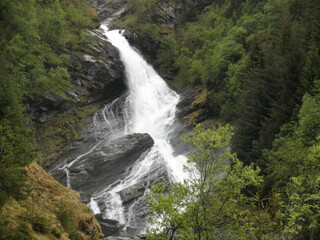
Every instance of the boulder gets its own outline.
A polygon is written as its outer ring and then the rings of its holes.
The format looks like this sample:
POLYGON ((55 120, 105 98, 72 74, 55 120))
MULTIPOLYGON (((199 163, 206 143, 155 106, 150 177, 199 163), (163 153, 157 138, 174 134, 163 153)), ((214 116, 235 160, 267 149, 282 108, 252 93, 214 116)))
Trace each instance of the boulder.
POLYGON ((120 224, 118 221, 110 219, 103 219, 101 214, 96 214, 95 216, 99 222, 102 229, 102 231, 105 235, 106 236, 119 235, 121 231, 125 226, 124 224, 120 224))

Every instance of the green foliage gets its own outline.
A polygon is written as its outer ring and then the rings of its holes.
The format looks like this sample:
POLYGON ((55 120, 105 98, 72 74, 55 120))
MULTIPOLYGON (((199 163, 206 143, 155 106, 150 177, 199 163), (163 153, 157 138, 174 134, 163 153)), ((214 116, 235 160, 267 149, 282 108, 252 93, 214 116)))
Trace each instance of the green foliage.
POLYGON ((185 141, 197 149, 197 154, 189 156, 189 165, 185 170, 190 174, 190 178, 181 183, 177 183, 168 188, 165 184, 160 184, 153 187, 150 198, 152 216, 150 220, 152 225, 148 232, 147 239, 267 239, 312 239, 320 233, 319 219, 320 215, 319 202, 319 174, 320 148, 319 141, 311 146, 303 145, 304 137, 294 135, 300 133, 299 125, 288 126, 282 130, 284 136, 277 141, 274 146, 274 151, 266 153, 271 163, 269 167, 270 174, 267 179, 267 184, 272 180, 276 188, 272 187, 269 195, 263 187, 263 181, 259 175, 259 169, 255 170, 252 166, 244 166, 228 148, 232 134, 230 126, 207 129, 197 125, 194 131, 189 136, 185 136, 185 141), (292 139, 300 140, 299 145, 292 139))
POLYGON ((320 132, 319 125, 319 100, 318 81, 316 77, 314 82, 314 86, 311 90, 312 96, 308 92, 303 98, 303 102, 295 122, 282 128, 281 132, 274 142, 272 150, 264 151, 264 157, 268 163, 268 181, 281 189, 285 194, 285 201, 286 207, 284 211, 287 217, 288 222, 284 231, 289 237, 296 236, 301 239, 312 238, 320 234, 319 218, 320 214, 319 203, 319 177, 320 171, 319 167, 320 161, 320 153, 319 136, 320 132))
POLYGON ((254 170, 252 166, 244 166, 230 151, 228 146, 232 136, 231 127, 228 125, 211 129, 205 129, 198 124, 194 131, 188 136, 183 137, 185 141, 193 146, 197 149, 197 154, 189 156, 189 164, 186 170, 191 176, 182 183, 176 183, 170 188, 168 193, 165 193, 166 188, 164 184, 153 187, 150 198, 152 215, 151 222, 154 226, 149 229, 148 239, 219 239, 219 234, 223 234, 231 238, 240 234, 240 229, 236 223, 239 221, 238 217, 243 213, 236 208, 244 203, 244 196, 242 192, 247 186, 258 186, 261 182, 261 178, 258 176, 259 170, 254 170))
POLYGON ((128 0, 128 9, 130 12, 131 10, 133 14, 140 15, 140 17, 144 17, 142 15, 149 9, 157 2, 160 0, 128 0))
MULTIPOLYGON (((169 78, 173 78, 176 86, 181 87, 189 85, 203 85, 210 91, 207 105, 212 116, 229 122, 233 122, 236 127, 235 135, 232 144, 233 150, 237 152, 239 158, 247 163, 256 162, 264 169, 266 164, 261 158, 263 150, 271 148, 275 135, 279 133, 281 126, 297 113, 296 106, 301 104, 303 96, 308 91, 319 74, 319 5, 318 1, 290 0, 280 1, 276 0, 254 1, 221 0, 213 2, 195 21, 187 22, 170 33, 152 37, 158 43, 157 62, 158 68, 169 78)), ((149 4, 140 2, 139 9, 144 13, 140 19, 136 17, 135 28, 138 33, 143 29, 146 34, 141 38, 147 38, 153 35, 152 31, 146 31, 147 27, 152 25, 152 19, 148 19, 148 9, 152 8, 153 2, 149 4)))
POLYGON ((25 182, 25 171, 20 168, 14 167, 5 167, 7 168, 2 168, 0 171, 0 205, 1 207, 10 196, 18 200, 20 199, 24 199, 26 197, 25 194, 28 187, 28 186, 25 182))
POLYGON ((59 239, 60 237, 61 239, 61 231, 57 228, 55 227, 51 229, 51 234, 55 237, 59 239))
POLYGON ((146 24, 141 25, 139 34, 140 36, 148 41, 153 42, 157 41, 158 37, 158 35, 157 31, 155 31, 156 26, 154 24, 148 23, 144 23, 146 24))
POLYGON ((67 55, 62 53, 64 48, 73 44, 74 35, 79 36, 81 31, 92 26, 92 12, 85 1, 77 0, 56 0, 52 1, 32 0, 22 1, 18 0, 8 1, 0 1, 0 73, 0 180, 0 207, 9 196, 19 199, 25 189, 23 167, 29 164, 35 157, 34 148, 30 139, 32 132, 25 126, 28 120, 25 116, 22 102, 26 96, 35 95, 45 96, 49 93, 63 95, 67 89, 71 87, 69 74, 67 70, 69 59, 67 55))

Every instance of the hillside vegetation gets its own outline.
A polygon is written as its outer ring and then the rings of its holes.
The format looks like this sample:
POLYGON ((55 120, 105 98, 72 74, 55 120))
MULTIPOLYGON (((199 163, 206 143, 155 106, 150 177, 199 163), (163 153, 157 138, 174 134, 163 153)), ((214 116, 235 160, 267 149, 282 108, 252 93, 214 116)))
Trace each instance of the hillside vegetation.
MULTIPOLYGON (((191 14, 187 22, 175 25, 174 29, 167 28, 163 31, 164 25, 153 21, 152 14, 160 1, 132 0, 135 10, 128 14, 122 21, 129 29, 138 33, 140 37, 154 42, 156 46, 155 63, 162 74, 173 79, 176 86, 182 88, 188 85, 203 86, 209 92, 205 103, 212 119, 216 122, 233 124, 235 133, 231 141, 232 151, 237 153, 238 158, 247 165, 253 164, 260 167, 264 182, 257 191, 259 201, 255 205, 260 217, 256 217, 256 230, 255 239, 315 239, 320 236, 319 213, 320 133, 320 2, 316 0, 217 0, 200 12, 191 14), (270 217, 269 230, 261 226, 268 221, 261 216, 270 217), (274 203, 276 195, 278 203, 274 203)), ((204 239, 202 236, 193 239, 204 239)), ((242 239, 254 239, 249 237, 242 239)))
POLYGON ((74 192, 67 190, 58 184, 34 163, 28 165, 38 157, 38 150, 35 145, 30 120, 26 115, 25 106, 25 99, 55 94, 66 98, 65 92, 72 87, 67 67, 69 66, 69 57, 65 52, 75 50, 87 41, 85 30, 95 26, 96 14, 85 1, 79 0, 1 0, 0 5, 0 125, 0 217, 0 239, 88 239, 102 232, 99 225, 95 222, 96 228, 86 234, 80 232, 87 231, 87 224, 95 221, 88 209, 80 203, 79 197, 74 192), (78 206, 68 212, 73 204, 78 206), (60 195, 62 199, 54 200, 60 195), (66 197, 62 195, 68 193, 66 197))

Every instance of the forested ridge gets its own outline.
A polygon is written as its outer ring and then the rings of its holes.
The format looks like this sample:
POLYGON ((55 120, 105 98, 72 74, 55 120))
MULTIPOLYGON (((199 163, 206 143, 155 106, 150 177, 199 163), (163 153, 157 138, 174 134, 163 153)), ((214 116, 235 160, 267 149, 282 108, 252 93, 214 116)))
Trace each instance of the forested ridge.
POLYGON ((102 230, 96 221, 92 219, 90 211, 80 203, 78 195, 72 191, 67 191, 50 177, 37 165, 30 164, 39 157, 39 150, 36 145, 35 134, 38 134, 32 126, 31 120, 26 111, 27 100, 46 96, 50 94, 67 98, 66 92, 72 88, 68 66, 70 65, 69 52, 75 51, 87 42, 87 29, 91 29, 96 26, 97 14, 86 1, 78 0, 1 0, 0 5, 0 209, 0 239, 39 239, 39 234, 45 239, 58 239, 62 237, 70 239, 87 239, 83 233, 80 234, 79 223, 85 228, 91 224, 91 239, 102 230), (64 198, 57 201, 56 197, 64 198), (67 205, 73 205, 73 210, 67 205))
MULTIPOLYGON (((143 38, 156 44, 155 63, 162 74, 172 80, 179 89, 189 85, 201 86, 208 92, 206 106, 214 122, 222 124, 228 123, 232 125, 234 134, 230 143, 233 152, 237 153, 238 158, 247 165, 253 164, 260 168, 263 181, 255 190, 243 186, 241 192, 255 200, 252 210, 259 214, 254 217, 252 212, 251 232, 234 234, 242 239, 316 239, 320 237, 319 214, 319 173, 320 147, 319 143, 320 125, 319 88, 320 80, 320 2, 315 0, 275 0, 255 1, 225 0, 215 1, 200 11, 186 11, 186 22, 178 23, 172 28, 156 21, 153 14, 162 1, 154 1, 132 0, 132 11, 120 22, 143 38)), ((167 227, 163 239, 188 239, 191 233, 182 219, 187 218, 187 224, 192 225, 190 218, 195 217, 195 213, 186 213, 179 216, 173 214, 170 209, 178 206, 192 210, 193 207, 213 206, 223 200, 204 203, 200 193, 196 201, 176 202, 175 197, 170 198, 155 194, 153 201, 156 216, 165 216, 165 224, 161 227, 167 227), (184 229, 178 234, 180 228, 184 229)), ((230 228, 220 225, 208 216, 220 216, 217 212, 206 209, 198 219, 193 219, 199 224, 197 230, 193 229, 194 239, 219 239, 219 230, 231 233, 230 228), (211 229, 206 228, 209 223, 216 226, 211 229)), ((191 198, 182 186, 172 190, 183 198, 191 198)), ((235 224, 226 214, 222 222, 235 224)), ((190 160, 199 164, 202 160, 201 155, 190 160)), ((197 190, 201 191, 204 186, 197 182, 197 190)), ((248 205, 241 201, 237 203, 243 207, 248 205)), ((202 148, 206 148, 207 141, 203 140, 202 148)), ((187 183, 194 187, 194 183, 187 183)))
POLYGON ((68 70, 69 58, 63 49, 67 47, 71 48, 86 39, 83 30, 93 26, 94 11, 88 7, 84 1, 37 1, 33 0, 23 1, 1 1, 0 6, 0 27, 1 31, 0 36, 1 45, 0 50, 0 79, 0 133, 1 149, 0 153, 1 173, 0 203, 3 204, 7 196, 16 196, 19 192, 20 177, 22 173, 20 167, 28 165, 35 158, 35 147, 32 143, 32 131, 26 126, 27 120, 23 103, 25 97, 43 96, 49 93, 63 95, 71 87, 68 70))

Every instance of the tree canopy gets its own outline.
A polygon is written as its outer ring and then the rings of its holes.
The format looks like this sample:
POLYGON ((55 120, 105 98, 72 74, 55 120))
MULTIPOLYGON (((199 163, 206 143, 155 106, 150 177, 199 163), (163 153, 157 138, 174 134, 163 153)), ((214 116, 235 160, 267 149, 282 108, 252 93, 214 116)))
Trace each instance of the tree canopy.
POLYGON ((62 95, 71 87, 68 70, 69 58, 64 49, 74 47, 85 38, 83 30, 93 26, 94 12, 84 0, 52 0, 48 1, 36 0, 2 0, 0 4, 0 117, 0 206, 9 196, 17 198, 21 195, 21 190, 24 186, 24 172, 22 168, 30 163, 35 158, 35 148, 32 142, 32 131, 26 125, 28 119, 25 114, 25 107, 23 103, 26 96, 44 96, 50 93, 62 95))

